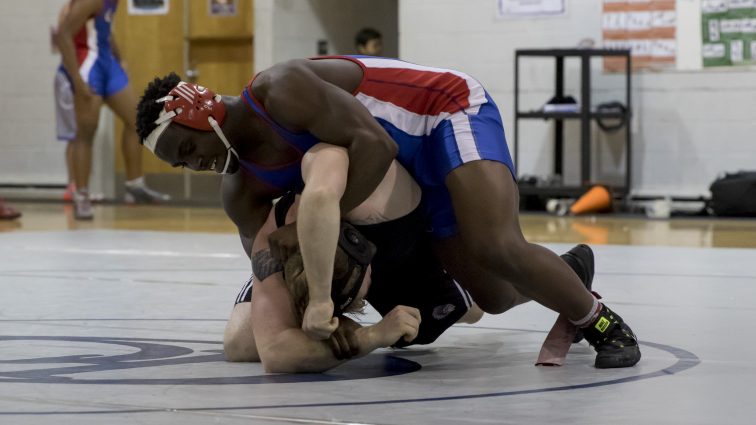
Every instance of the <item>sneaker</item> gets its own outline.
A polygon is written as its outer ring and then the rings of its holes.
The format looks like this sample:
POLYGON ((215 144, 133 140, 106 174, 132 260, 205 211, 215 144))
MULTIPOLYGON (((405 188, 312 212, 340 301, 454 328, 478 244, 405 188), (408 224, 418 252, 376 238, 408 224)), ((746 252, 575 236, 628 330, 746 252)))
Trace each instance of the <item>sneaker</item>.
POLYGON ((74 194, 76 191, 76 187, 75 183, 71 182, 66 186, 66 189, 63 195, 63 201, 66 202, 73 202, 73 198, 74 194))
POLYGON ((127 186, 125 188, 125 194, 124 199, 127 204, 148 203, 160 203, 170 201, 170 195, 155 191, 143 185, 139 186, 127 186))
MULTIPOLYGON (((592 249, 587 245, 583 244, 579 244, 566 253, 560 256, 572 269, 578 276, 588 291, 591 291, 594 274, 594 257, 592 249)), ((579 328, 572 342, 577 343, 583 340, 583 330, 579 328)))
POLYGON ((93 213, 91 201, 89 196, 87 192, 78 191, 75 192, 73 197, 74 205, 74 218, 77 220, 89 220, 93 219, 93 213))
POLYGON ((628 325, 623 321, 621 317, 602 304, 598 318, 583 330, 584 337, 597 352, 595 363, 595 368, 620 368, 633 366, 640 360, 641 355, 636 337, 628 325))
POLYGON ((15 209, 9 206, 5 205, 2 199, 0 199, 0 220, 12 220, 21 217, 21 213, 15 209))

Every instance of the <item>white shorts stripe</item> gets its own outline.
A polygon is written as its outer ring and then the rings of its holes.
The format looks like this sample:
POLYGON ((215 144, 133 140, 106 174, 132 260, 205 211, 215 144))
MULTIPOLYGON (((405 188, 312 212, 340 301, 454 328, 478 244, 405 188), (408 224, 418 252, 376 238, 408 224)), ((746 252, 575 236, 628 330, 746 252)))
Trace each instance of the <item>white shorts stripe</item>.
POLYGON ((97 32, 94 19, 89 19, 86 24, 87 41, 88 49, 88 53, 85 59, 79 69, 80 76, 82 77, 83 81, 89 83, 89 78, 90 72, 98 57, 97 32))
POLYGON ((481 158, 476 145, 474 135, 470 123, 468 115, 460 112, 452 115, 450 119, 455 137, 457 147, 461 157, 462 162, 465 163, 481 159, 481 158))
POLYGON ((392 103, 374 98, 363 93, 358 93, 355 97, 359 101, 370 111, 373 116, 388 121, 402 131, 413 136, 418 136, 429 135, 434 128, 451 114, 443 113, 434 116, 430 115, 422 115, 414 113, 392 103))
POLYGON ((252 290, 253 282, 254 284, 254 275, 252 275, 242 288, 236 298, 235 303, 236 304, 242 303, 245 298, 246 298, 248 293, 252 290))
POLYGON ((472 306, 472 300, 468 292, 461 287, 456 280, 453 280, 454 283, 456 287, 460 292, 461 293, 467 307, 469 310, 472 306))

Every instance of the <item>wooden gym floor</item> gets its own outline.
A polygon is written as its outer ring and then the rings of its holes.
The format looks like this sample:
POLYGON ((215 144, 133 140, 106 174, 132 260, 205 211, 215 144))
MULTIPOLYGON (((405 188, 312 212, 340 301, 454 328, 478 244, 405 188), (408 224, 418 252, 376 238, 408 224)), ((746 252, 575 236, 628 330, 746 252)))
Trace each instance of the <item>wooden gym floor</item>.
MULTIPOLYGON (((522 214, 521 219, 522 230, 529 241, 536 243, 579 243, 625 245, 646 245, 691 247, 756 248, 756 220, 711 218, 677 218, 666 220, 653 220, 638 216, 601 215, 582 217, 559 217, 543 214, 522 214)), ((0 232, 17 231, 50 231, 96 229, 135 230, 147 230, 177 232, 235 233, 235 228, 220 208, 101 205, 95 205, 95 219, 90 222, 74 221, 72 205, 55 203, 27 203, 11 202, 13 206, 23 212, 24 216, 20 220, 0 221, 0 232)))

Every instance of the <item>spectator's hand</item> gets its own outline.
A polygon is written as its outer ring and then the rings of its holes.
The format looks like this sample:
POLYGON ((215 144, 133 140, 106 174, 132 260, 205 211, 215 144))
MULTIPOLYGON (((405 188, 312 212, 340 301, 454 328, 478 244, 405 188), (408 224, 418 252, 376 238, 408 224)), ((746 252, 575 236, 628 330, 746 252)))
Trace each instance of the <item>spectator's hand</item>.
POLYGON ((339 321, 339 325, 335 332, 334 331, 329 340, 335 358, 339 360, 345 360, 350 359, 358 355, 360 351, 359 343, 355 331, 361 327, 349 318, 343 317, 339 321))
POLYGON ((413 341, 417 336, 421 320, 421 316, 419 310, 415 308, 401 305, 397 305, 388 314, 383 317, 381 321, 372 327, 379 346, 384 347, 391 346, 401 339, 407 342, 413 341))
POLYGON ((339 320, 337 317, 333 317, 334 305, 330 298, 322 302, 316 302, 310 301, 304 313, 302 327, 303 331, 310 337, 317 340, 324 340, 329 338, 334 331, 338 328, 339 320))
POLYGON ((299 249, 298 244, 298 239, 296 227, 296 223, 291 223, 277 229, 268 236, 271 254, 276 259, 285 262, 288 257, 299 249))

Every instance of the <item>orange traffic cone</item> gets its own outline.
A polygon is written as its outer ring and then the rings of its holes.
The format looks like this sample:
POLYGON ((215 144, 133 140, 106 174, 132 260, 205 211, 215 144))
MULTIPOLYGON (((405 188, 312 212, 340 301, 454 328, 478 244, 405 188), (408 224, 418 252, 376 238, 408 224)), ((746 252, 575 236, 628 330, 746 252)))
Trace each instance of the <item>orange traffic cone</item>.
POLYGON ((570 213, 575 215, 607 211, 612 208, 612 196, 608 188, 602 185, 594 186, 581 196, 570 208, 570 213))

